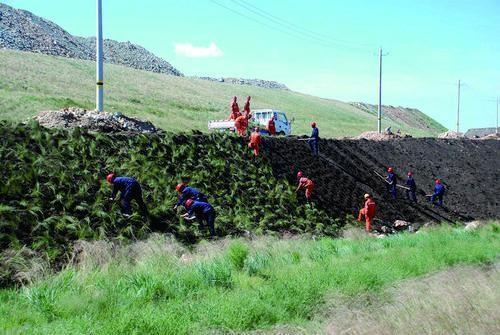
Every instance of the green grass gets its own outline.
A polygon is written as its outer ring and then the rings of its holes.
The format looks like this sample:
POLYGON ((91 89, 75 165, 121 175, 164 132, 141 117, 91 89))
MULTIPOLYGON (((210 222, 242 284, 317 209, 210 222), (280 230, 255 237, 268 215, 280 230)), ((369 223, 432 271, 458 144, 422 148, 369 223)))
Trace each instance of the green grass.
POLYGON ((316 241, 304 238, 284 239, 262 238, 250 241, 241 240, 199 244, 196 251, 189 252, 171 240, 156 236, 147 241, 117 248, 107 244, 85 244, 79 266, 67 268, 28 287, 0 291, 0 328, 9 333, 30 334, 182 334, 205 333, 214 330, 225 332, 264 329, 279 325, 307 326, 324 305, 328 296, 352 297, 366 293, 377 294, 394 283, 460 264, 482 264, 494 262, 500 253, 499 224, 493 224, 474 231, 447 227, 422 231, 417 234, 401 234, 382 239, 362 238, 357 240, 324 238, 316 241))
MULTIPOLYGON (((108 112, 120 111, 126 114, 148 119, 161 128, 172 131, 182 131, 188 129, 207 130, 207 121, 211 119, 223 119, 229 115, 229 101, 235 94, 242 100, 248 95, 252 95, 253 103, 252 108, 274 108, 286 111, 290 118, 295 118, 293 134, 310 133, 309 123, 313 120, 317 121, 323 137, 353 136, 369 130, 376 130, 376 116, 339 101, 319 98, 294 92, 215 82, 189 78, 177 77, 136 70, 121 66, 105 64, 105 107, 108 112)), ((93 109, 95 105, 95 66, 92 62, 7 50, 0 50, 0 118, 15 121, 23 120, 42 110, 51 110, 65 107, 76 106, 93 109)), ((443 131, 444 127, 434 122, 428 130, 416 129, 404 124, 384 119, 384 126, 390 125, 417 136, 432 136, 443 131)))

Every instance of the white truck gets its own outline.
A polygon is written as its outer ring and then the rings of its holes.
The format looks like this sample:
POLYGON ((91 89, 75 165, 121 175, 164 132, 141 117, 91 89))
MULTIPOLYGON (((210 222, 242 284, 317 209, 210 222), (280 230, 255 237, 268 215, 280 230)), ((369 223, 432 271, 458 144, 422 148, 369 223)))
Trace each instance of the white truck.
MULTIPOLYGON (((291 127, 292 120, 288 120, 285 112, 277 110, 271 109, 258 109, 252 111, 252 117, 250 120, 249 128, 258 125, 261 129, 263 134, 267 134, 267 125, 269 121, 273 116, 275 121, 276 135, 291 135, 292 128, 291 127)), ((208 122, 208 126, 209 130, 218 130, 222 131, 229 130, 234 130, 235 126, 234 120, 213 120, 208 122)))

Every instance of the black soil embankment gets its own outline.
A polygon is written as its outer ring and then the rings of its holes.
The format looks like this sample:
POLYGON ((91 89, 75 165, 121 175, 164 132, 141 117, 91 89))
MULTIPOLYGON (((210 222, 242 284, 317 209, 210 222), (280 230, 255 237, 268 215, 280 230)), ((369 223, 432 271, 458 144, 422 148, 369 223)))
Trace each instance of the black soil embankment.
POLYGON ((390 141, 344 140, 322 140, 320 144, 320 157, 311 156, 307 142, 292 138, 274 138, 264 140, 264 152, 269 159, 277 176, 286 178, 291 182, 295 182, 296 173, 300 170, 315 182, 315 201, 320 208, 335 216, 342 217, 355 214, 361 205, 363 194, 368 192, 375 196, 378 206, 378 217, 387 220, 401 219, 415 222, 438 221, 449 221, 500 218, 499 194, 500 190, 500 141, 490 140, 455 140, 423 138, 419 139, 401 139, 390 141), (412 171, 418 187, 418 203, 414 204, 405 199, 404 189, 398 188, 399 200, 393 201, 387 192, 385 182, 374 173, 375 170, 384 176, 388 166, 392 166, 399 177, 399 184, 404 185, 407 171, 412 171), (428 204, 425 194, 432 193, 435 178, 441 178, 447 188, 444 208, 428 204))

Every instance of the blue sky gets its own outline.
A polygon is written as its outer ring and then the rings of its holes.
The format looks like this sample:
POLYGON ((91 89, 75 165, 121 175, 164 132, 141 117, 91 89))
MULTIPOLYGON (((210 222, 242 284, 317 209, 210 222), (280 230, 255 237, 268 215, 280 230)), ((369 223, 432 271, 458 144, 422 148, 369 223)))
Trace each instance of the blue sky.
MULTIPOLYGON (((474 127, 495 126, 496 96, 500 96, 500 0, 494 0, 403 0, 351 1, 321 0, 178 0, 103 0, 105 37, 140 44, 170 62, 186 75, 231 76, 268 79, 283 82, 294 90, 322 97, 350 101, 377 102, 378 68, 378 49, 380 45, 389 54, 384 58, 383 103, 419 108, 449 128, 455 128, 457 103, 457 80, 463 80, 461 130, 474 127)), ((51 20, 75 35, 90 36, 95 34, 95 0, 0 0, 15 7, 30 10, 35 14, 51 20)))

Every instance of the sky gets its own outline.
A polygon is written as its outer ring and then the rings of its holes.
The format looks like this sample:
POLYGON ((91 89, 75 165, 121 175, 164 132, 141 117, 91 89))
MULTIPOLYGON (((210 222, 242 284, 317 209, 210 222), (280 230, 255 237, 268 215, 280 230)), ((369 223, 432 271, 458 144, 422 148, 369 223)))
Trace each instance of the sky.
MULTIPOLYGON (((460 130, 481 127, 494 127, 496 123, 496 99, 500 94, 500 0, 286 0, 103 0, 103 21, 105 38, 132 42, 143 46, 169 62, 186 75, 255 78, 280 81, 293 90, 317 96, 345 101, 361 101, 376 104, 378 100, 379 48, 383 50, 382 104, 418 108, 448 128, 456 130, 458 80, 462 80, 460 113, 460 130)), ((0 0, 14 7, 28 10, 54 22, 74 35, 95 36, 95 0, 0 0)))

